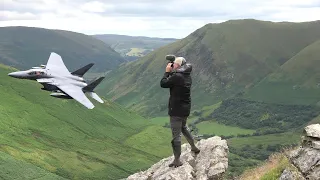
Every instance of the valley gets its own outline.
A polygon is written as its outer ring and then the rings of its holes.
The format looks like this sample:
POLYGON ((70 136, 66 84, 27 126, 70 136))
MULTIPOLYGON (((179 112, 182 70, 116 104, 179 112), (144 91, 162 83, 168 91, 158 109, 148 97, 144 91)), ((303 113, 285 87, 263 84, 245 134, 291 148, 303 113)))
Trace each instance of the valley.
POLYGON ((159 48, 174 42, 178 40, 179 39, 169 38, 158 38, 154 37, 132 36, 124 35, 108 34, 98 34, 92 36, 106 43, 128 61, 133 61, 137 60, 142 57, 159 48))
MULTIPOLYGON (((272 154, 285 148, 298 145, 303 128, 308 124, 320 122, 320 21, 296 23, 284 22, 278 23, 248 19, 243 20, 230 20, 222 23, 208 24, 198 29, 183 39, 135 37, 116 35, 97 35, 93 37, 72 32, 16 27, 0 29, 0 89, 0 172, 0 178, 8 179, 17 178, 34 179, 119 179, 149 167, 160 159, 172 155, 171 136, 167 107, 169 91, 160 87, 160 81, 166 66, 165 55, 172 54, 185 57, 193 66, 192 105, 188 125, 197 140, 203 139, 217 135, 227 140, 230 152, 228 171, 226 177, 230 179, 240 175, 246 170, 260 165, 272 154), (84 110, 82 106, 71 100, 55 99, 45 92, 37 82, 19 80, 8 77, 9 72, 45 63, 50 50, 61 53, 70 72, 92 61, 96 63, 86 76, 92 78, 106 74, 105 80, 97 88, 97 93, 103 97, 105 104, 95 103, 96 108, 90 111, 84 110), (44 36, 49 38, 47 45, 37 40, 44 36), (27 173, 23 172, 24 167, 31 170, 27 173), (13 167, 19 170, 12 171, 13 167)), ((182 143, 187 143, 183 136, 182 143)))

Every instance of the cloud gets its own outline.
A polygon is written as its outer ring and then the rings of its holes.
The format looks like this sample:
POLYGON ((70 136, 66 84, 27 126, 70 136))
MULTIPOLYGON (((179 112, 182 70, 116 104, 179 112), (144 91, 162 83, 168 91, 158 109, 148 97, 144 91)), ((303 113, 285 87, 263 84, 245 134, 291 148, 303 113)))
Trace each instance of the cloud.
POLYGON ((100 13, 106 12, 109 9, 113 9, 116 7, 112 4, 106 4, 99 1, 93 1, 91 2, 87 2, 80 6, 80 9, 87 12, 100 13))
POLYGON ((0 3, 0 26, 29 26, 68 30, 80 32, 88 34, 99 34, 108 33, 147 36, 160 37, 171 37, 182 38, 199 28, 208 23, 221 22, 232 19, 245 19, 249 18, 272 21, 288 21, 295 22, 320 20, 320 0, 271 0, 267 1, 245 0, 230 0, 226 1, 208 0, 163 0, 159 1, 149 0, 138 0, 134 1, 126 0, 97 0, 93 1, 85 0, 79 0, 75 1, 67 0, 2 0, 0 3))
POLYGON ((34 14, 28 12, 24 13, 21 13, 13 11, 0 11, 0 21, 3 20, 26 20, 37 19, 37 16, 34 14))

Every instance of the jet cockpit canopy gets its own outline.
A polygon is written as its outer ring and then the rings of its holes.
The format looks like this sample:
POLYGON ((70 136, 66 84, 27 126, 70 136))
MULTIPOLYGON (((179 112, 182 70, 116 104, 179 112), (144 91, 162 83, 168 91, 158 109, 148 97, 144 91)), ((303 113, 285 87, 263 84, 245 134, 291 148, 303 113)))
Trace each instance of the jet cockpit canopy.
POLYGON ((45 75, 45 72, 39 69, 32 69, 28 71, 27 74, 30 75, 45 75))

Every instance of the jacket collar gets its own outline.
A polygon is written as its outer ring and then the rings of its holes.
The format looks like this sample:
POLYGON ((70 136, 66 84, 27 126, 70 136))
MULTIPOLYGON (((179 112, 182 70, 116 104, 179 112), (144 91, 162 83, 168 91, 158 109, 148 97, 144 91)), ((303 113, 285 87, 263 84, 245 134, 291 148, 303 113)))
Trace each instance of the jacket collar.
POLYGON ((173 71, 173 72, 186 74, 190 74, 192 71, 192 65, 190 64, 186 64, 184 65, 173 71))

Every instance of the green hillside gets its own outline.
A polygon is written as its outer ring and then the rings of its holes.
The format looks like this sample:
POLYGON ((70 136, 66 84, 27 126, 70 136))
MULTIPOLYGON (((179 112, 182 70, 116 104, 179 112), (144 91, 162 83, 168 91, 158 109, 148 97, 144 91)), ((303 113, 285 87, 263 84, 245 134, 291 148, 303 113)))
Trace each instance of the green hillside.
POLYGON ((0 63, 1 63, 20 69, 25 69, 42 64, 46 64, 49 56, 52 51, 61 55, 66 65, 70 71, 77 69, 91 62, 96 63, 89 72, 104 72, 114 68, 121 63, 125 61, 120 55, 103 42, 90 36, 78 33, 59 30, 52 30, 40 28, 24 27, 0 27, 0 63))
POLYGON ((30 163, 23 161, 15 159, 11 156, 7 154, 0 151, 0 168, 1 172, 0 175, 0 179, 4 180, 9 179, 26 179, 47 180, 66 180, 66 179, 62 177, 49 172, 34 165, 30 163))
MULTIPOLYGON (((199 109, 203 106, 215 104, 226 98, 236 96, 241 96, 245 91, 258 83, 268 75, 274 72, 305 48, 320 39, 320 21, 297 23, 287 23, 289 22, 277 23, 247 19, 249 20, 231 20, 223 23, 215 24, 208 24, 192 33, 185 38, 160 48, 153 52, 134 62, 123 64, 117 69, 109 73, 105 82, 99 87, 100 93, 126 107, 148 116, 162 116, 166 114, 167 108, 167 98, 169 93, 167 89, 161 89, 159 83, 166 67, 165 55, 173 53, 178 56, 184 56, 188 62, 193 63, 193 85, 192 92, 193 110, 199 109)), ((312 61, 304 61, 308 63, 312 61)))
POLYGON ((281 103, 282 104, 315 104, 320 103, 320 39, 303 49, 275 71, 269 75, 255 86, 249 90, 245 96, 246 98, 258 101, 281 103))
POLYGON ((109 45, 118 52, 126 59, 132 61, 132 60, 136 60, 141 57, 161 47, 177 41, 177 39, 171 38, 158 38, 154 37, 134 36, 123 35, 107 34, 101 34, 97 35, 92 36, 103 41, 109 45))
POLYGON ((49 92, 41 90, 42 85, 34 81, 16 79, 9 77, 8 73, 17 70, 1 64, 0 70, 0 177, 5 180, 14 179, 54 179, 59 176, 62 178, 81 179, 118 179, 123 178, 137 171, 148 167, 156 162, 161 158, 157 152, 161 152, 161 156, 170 155, 170 135, 167 129, 155 126, 145 119, 132 112, 128 111, 115 103, 106 100, 105 104, 101 104, 91 99, 96 106, 94 109, 90 110, 73 100, 60 99, 49 96, 49 92), (158 139, 157 141, 148 141, 148 145, 141 135, 145 134, 158 139), (161 138, 157 137, 155 133, 162 133, 161 138), (153 147, 158 150, 149 149, 144 147, 153 147), (159 146, 159 144, 166 144, 166 146, 159 146))

